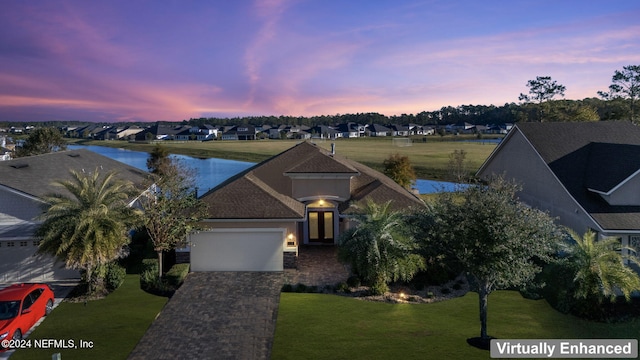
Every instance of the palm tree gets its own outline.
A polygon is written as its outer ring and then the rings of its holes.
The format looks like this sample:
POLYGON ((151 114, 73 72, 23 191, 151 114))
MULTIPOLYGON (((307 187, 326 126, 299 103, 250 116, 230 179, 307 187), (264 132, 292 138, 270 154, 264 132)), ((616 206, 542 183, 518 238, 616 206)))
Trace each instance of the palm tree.
POLYGON ((103 178, 96 169, 93 173, 85 174, 71 170, 72 180, 60 180, 53 183, 69 191, 70 195, 58 194, 46 195, 43 199, 48 204, 46 211, 39 217, 42 222, 35 234, 42 239, 38 252, 54 255, 66 263, 66 267, 81 270, 83 277, 83 281, 87 283, 89 294, 96 290, 92 273, 98 266, 106 264, 120 257, 129 241, 127 231, 136 223, 138 211, 128 206, 128 201, 133 193, 134 188, 131 182, 119 181, 115 179, 115 172, 109 172, 103 178))
POLYGON ((357 273, 365 281, 372 285, 372 291, 378 295, 388 291, 388 282, 402 280, 410 280, 416 272, 424 268, 424 259, 413 251, 418 248, 413 238, 408 235, 401 212, 390 211, 390 202, 380 205, 369 201, 363 213, 357 216, 358 225, 354 228, 348 230, 340 237, 340 256, 342 260, 351 264, 353 272, 357 273))
POLYGON ((633 291, 640 290, 640 276, 632 269, 624 264, 626 260, 639 264, 637 258, 627 254, 628 250, 634 251, 634 249, 622 246, 617 238, 611 237, 596 241, 596 233, 588 230, 582 237, 569 228, 568 233, 574 241, 564 245, 570 262, 575 268, 575 274, 574 281, 575 285, 574 298, 579 299, 595 299, 600 303, 606 298, 614 302, 620 290, 628 302, 633 291))

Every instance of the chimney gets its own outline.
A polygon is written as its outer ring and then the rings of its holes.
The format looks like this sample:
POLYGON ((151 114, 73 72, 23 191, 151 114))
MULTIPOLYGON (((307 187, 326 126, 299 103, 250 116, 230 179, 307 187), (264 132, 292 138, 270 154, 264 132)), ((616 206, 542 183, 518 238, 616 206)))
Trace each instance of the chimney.
POLYGON ((331 143, 331 154, 334 155, 335 153, 335 143, 331 143))

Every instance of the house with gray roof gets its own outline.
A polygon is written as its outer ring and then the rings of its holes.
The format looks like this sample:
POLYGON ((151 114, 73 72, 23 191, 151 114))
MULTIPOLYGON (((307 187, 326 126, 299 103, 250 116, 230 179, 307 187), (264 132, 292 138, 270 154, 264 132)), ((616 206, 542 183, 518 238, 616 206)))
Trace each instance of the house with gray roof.
POLYGON ((98 170, 105 173, 112 170, 117 171, 117 178, 132 181, 143 192, 147 178, 147 173, 138 169, 87 150, 69 150, 34 156, 21 158, 0 162, 0 283, 13 282, 46 281, 79 277, 78 271, 65 269, 64 265, 48 255, 35 255, 39 244, 38 239, 34 237, 34 233, 39 224, 37 218, 42 212, 45 204, 41 197, 51 193, 68 194, 63 188, 54 185, 54 181, 71 179, 70 170, 81 172, 92 172, 98 170))
POLYGON ((613 236, 621 239, 622 244, 640 248, 640 127, 626 121, 604 121, 598 122, 546 123, 517 123, 481 167, 477 175, 483 178, 502 173, 508 178, 514 179, 523 186, 519 196, 526 204, 549 212, 552 216, 557 217, 557 222, 572 229, 581 234, 590 229, 602 236, 613 236))
POLYGON ((361 211, 369 200, 379 203, 390 201, 392 209, 401 210, 423 207, 424 203, 418 197, 379 172, 309 142, 305 141, 231 178, 205 194, 200 198, 209 205, 209 214, 202 226, 210 230, 191 233, 188 240, 190 246, 192 271, 281 271, 295 262, 299 245, 336 245, 340 233, 353 226, 352 215, 361 211))

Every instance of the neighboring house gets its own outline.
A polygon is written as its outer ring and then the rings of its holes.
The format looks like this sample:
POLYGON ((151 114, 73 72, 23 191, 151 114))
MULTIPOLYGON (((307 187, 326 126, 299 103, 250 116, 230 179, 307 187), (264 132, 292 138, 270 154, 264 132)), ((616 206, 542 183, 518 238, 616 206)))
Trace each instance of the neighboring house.
POLYGON ((201 199, 209 205, 209 216, 202 224, 209 230, 192 233, 188 242, 191 248, 191 271, 280 271, 296 260, 298 245, 335 245, 341 233, 353 225, 350 216, 360 211, 369 199, 379 204, 390 201, 394 210, 423 207, 424 203, 416 196, 384 175, 368 167, 335 154, 309 142, 303 142, 233 177, 203 195, 201 199))
POLYGON ((327 139, 334 139, 342 137, 343 133, 337 130, 332 127, 324 125, 317 125, 319 126, 312 127, 309 132, 313 133, 312 138, 327 139))
POLYGON ((229 129, 222 133, 221 140, 256 140, 256 131, 254 126, 250 125, 244 125, 240 126, 235 126, 229 129))
POLYGON ((373 137, 388 136, 390 133, 391 131, 392 130, 382 125, 376 124, 372 124, 368 126, 366 131, 368 132, 369 136, 373 137))
POLYGON ((4 136, 0 136, 0 161, 2 161, 11 160, 12 156, 12 150, 11 150, 7 148, 7 144, 6 137, 4 136))
POLYGON ((640 246, 640 127, 628 122, 606 122, 538 123, 517 123, 477 172, 482 179, 495 174, 501 174, 522 184, 522 190, 518 196, 524 203, 549 212, 551 216, 556 217, 559 224, 569 227, 581 234, 590 229, 595 231, 601 236, 612 236, 620 238, 623 245, 640 246))
POLYGON ((62 263, 47 255, 36 255, 39 240, 33 235, 39 223, 35 218, 42 213, 44 204, 42 197, 47 194, 65 192, 62 187, 54 185, 53 181, 71 179, 70 170, 85 172, 91 172, 97 169, 102 172, 117 170, 119 178, 129 180, 142 189, 147 178, 145 172, 130 166, 87 150, 69 150, 5 161, 0 163, 0 282, 26 282, 47 281, 78 277, 78 271, 65 269, 62 263))
POLYGON ((339 124, 335 129, 340 132, 342 133, 341 137, 344 138, 356 138, 360 137, 360 132, 359 127, 356 123, 350 122, 346 123, 339 124))
POLYGON ((403 125, 394 124, 389 127, 391 131, 391 136, 400 136, 405 137, 409 136, 410 132, 410 128, 408 126, 404 125, 403 125))

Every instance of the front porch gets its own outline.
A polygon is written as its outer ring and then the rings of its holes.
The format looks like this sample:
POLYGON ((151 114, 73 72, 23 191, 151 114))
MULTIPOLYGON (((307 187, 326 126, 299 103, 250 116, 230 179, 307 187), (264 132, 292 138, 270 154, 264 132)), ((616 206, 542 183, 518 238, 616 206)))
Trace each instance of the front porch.
POLYGON ((346 281, 350 274, 348 265, 341 264, 337 258, 337 246, 324 246, 304 245, 299 247, 295 268, 284 269, 284 282, 293 285, 300 283, 309 286, 319 286, 334 285, 338 283, 346 281))

